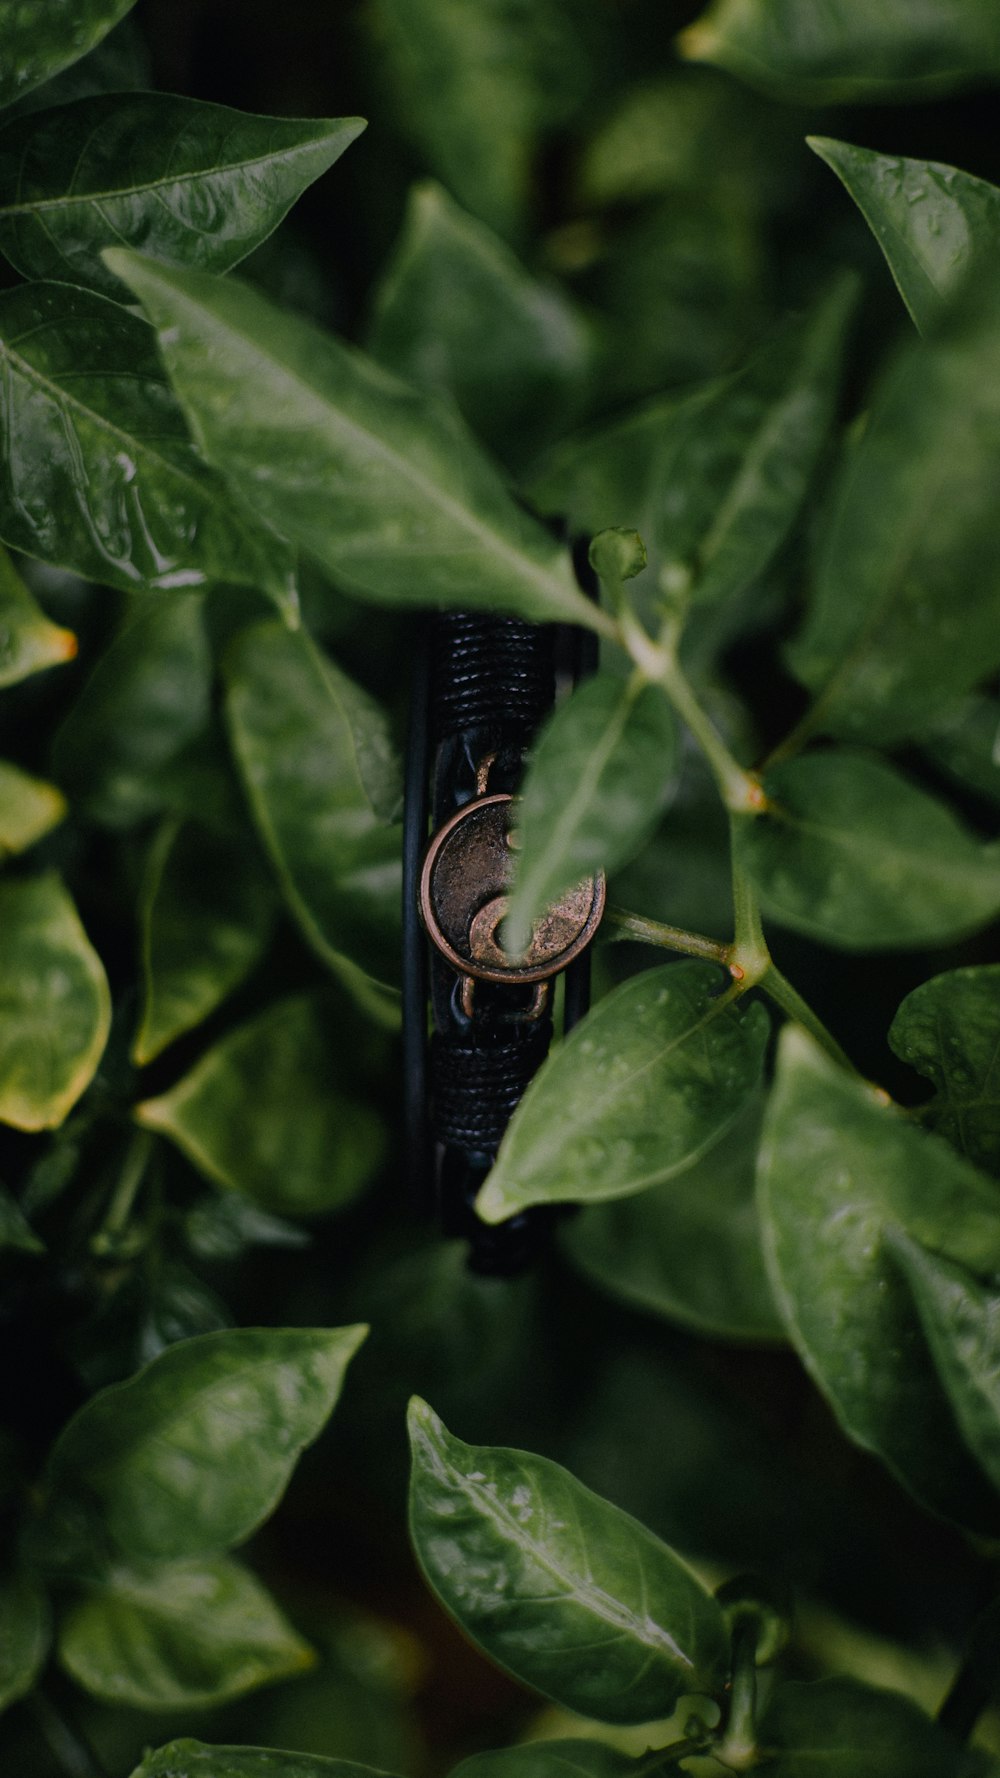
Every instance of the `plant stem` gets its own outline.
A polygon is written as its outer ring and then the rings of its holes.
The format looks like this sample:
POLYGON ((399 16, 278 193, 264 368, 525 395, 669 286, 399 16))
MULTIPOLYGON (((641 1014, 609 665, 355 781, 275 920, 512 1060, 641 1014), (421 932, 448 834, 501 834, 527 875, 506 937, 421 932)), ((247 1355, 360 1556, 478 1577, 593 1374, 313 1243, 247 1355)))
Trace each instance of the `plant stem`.
POLYGON ((639 915, 623 909, 611 907, 605 911, 604 923, 617 929, 612 936, 616 940, 632 939, 689 956, 706 958, 728 966, 730 947, 723 942, 639 915))
POLYGON ((133 1137, 127 1150, 122 1170, 103 1223, 92 1239, 91 1246, 93 1253, 100 1255, 113 1253, 117 1248, 131 1216, 137 1194, 142 1183, 154 1142, 151 1132, 141 1129, 133 1137))
POLYGON ((735 924, 734 941, 731 960, 741 968, 748 987, 760 980, 771 964, 770 954, 762 927, 756 889, 746 861, 746 843, 753 817, 746 814, 730 813, 730 841, 732 888, 735 924))
POLYGON ((959 1741, 967 1741, 980 1716, 993 1699, 1000 1681, 1000 1661, 997 1654, 998 1631, 1000 1627, 1000 1600, 995 1600, 981 1615, 974 1625, 966 1655, 938 1712, 938 1722, 959 1741))
POLYGON ((707 1731, 704 1737, 695 1738, 690 1736, 658 1749, 649 1749, 647 1753, 633 1764, 631 1778, 651 1778, 663 1769, 664 1762, 675 1763, 681 1759, 703 1753, 711 1748, 711 1736, 707 1731))
POLYGON ((789 1017, 805 1028, 830 1057, 853 1074, 858 1073, 850 1059, 814 1011, 772 961, 758 984, 774 1003, 789 1017))
POLYGON ((756 1706, 757 1702, 756 1655, 759 1628, 756 1622, 748 1621, 739 1624, 733 1634, 732 1651, 732 1675, 729 1710, 723 1739, 713 1752, 718 1761, 738 1771, 747 1769, 757 1762, 756 1706))

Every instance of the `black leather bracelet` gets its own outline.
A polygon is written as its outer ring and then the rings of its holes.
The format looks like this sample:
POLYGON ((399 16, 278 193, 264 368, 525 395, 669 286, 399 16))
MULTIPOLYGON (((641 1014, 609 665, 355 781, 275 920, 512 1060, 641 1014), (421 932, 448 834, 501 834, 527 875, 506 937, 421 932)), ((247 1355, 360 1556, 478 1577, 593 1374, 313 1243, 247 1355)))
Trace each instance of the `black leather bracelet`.
POLYGON ((587 948, 603 909, 603 880, 595 879, 564 898, 536 928, 528 954, 515 959, 502 950, 499 933, 509 875, 512 802, 531 741, 554 704, 557 652, 574 680, 592 666, 591 637, 490 614, 449 612, 430 618, 415 669, 408 755, 404 874, 404 1049, 407 1151, 411 1189, 424 1210, 438 1215, 444 1234, 468 1239, 470 1264, 478 1271, 507 1274, 521 1270, 545 1241, 554 1212, 536 1208, 493 1228, 478 1219, 472 1202, 495 1157, 506 1123, 550 1046, 552 978, 565 970, 564 1023, 568 1028, 586 1009, 590 992, 587 948))

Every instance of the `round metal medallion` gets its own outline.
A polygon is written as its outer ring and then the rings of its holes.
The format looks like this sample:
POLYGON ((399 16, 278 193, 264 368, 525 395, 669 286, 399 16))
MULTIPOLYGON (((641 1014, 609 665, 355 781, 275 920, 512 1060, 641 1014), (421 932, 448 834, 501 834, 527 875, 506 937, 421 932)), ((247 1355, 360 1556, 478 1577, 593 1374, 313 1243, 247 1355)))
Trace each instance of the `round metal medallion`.
POLYGON ((508 891, 513 873, 513 812, 516 799, 505 792, 479 797, 454 815, 433 837, 423 866, 420 894, 421 915, 431 940, 457 970, 477 979, 511 983, 535 983, 562 971, 588 944, 602 918, 606 893, 603 873, 586 879, 565 894, 538 919, 525 953, 515 957, 504 951, 498 931, 508 908, 508 891))

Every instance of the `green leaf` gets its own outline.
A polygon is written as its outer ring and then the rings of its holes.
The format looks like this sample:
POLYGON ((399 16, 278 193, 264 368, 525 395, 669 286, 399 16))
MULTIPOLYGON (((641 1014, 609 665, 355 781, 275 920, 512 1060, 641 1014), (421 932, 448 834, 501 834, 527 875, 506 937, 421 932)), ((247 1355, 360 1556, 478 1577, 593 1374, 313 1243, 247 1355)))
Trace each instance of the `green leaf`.
POLYGON ((687 1326, 697 1332, 732 1340, 780 1340, 785 1338, 765 1269, 753 1191, 761 1118, 761 1106, 755 1100, 709 1153, 672 1179, 638 1195, 607 1204, 589 1206, 560 1230, 560 1244, 572 1261, 596 1286, 629 1305, 687 1326))
POLYGON ((1000 972, 1000 965, 967 967, 935 976, 909 993, 901 1004, 889 1032, 889 1042, 895 1053, 933 1083, 936 1096, 920 1110, 921 1120, 988 1173, 1000 1174, 1000 972))
POLYGON ((605 630, 607 623, 577 587, 567 551, 512 501, 498 474, 450 409, 396 379, 361 353, 275 306, 239 281, 161 267, 125 250, 110 250, 105 262, 133 288, 156 326, 164 361, 202 449, 252 508, 313 554, 341 581, 362 596, 389 603, 498 608, 540 621, 566 620, 605 630))
POLYGON ((238 837, 213 833, 196 822, 168 822, 160 831, 150 853, 139 909, 142 933, 143 999, 140 1024, 132 1046, 133 1061, 144 1067, 178 1036, 201 1023, 250 972, 264 953, 272 930, 274 906, 269 884, 252 849, 238 837))
POLYGON ((141 1570, 115 1569, 106 1583, 69 1608, 59 1628, 58 1649, 59 1661, 74 1680, 102 1702, 157 1711, 220 1703, 254 1688, 307 1670, 316 1660, 311 1648, 297 1635, 269 1593, 243 1566, 223 1556, 141 1570))
POLYGON ((952 1414, 936 1376, 909 1292, 894 1262, 888 1239, 897 1228, 980 1273, 1000 1268, 1000 1191, 943 1142, 915 1127, 870 1088, 830 1062, 800 1029, 789 1025, 782 1034, 777 1077, 767 1112, 758 1173, 759 1202, 764 1245, 778 1305, 795 1346, 852 1440, 879 1455, 924 1504, 969 1526, 996 1534, 1000 1510, 980 1471, 964 1455, 952 1414))
POLYGON ((1000 804, 1000 701, 986 697, 973 696, 947 712, 922 740, 924 749, 932 760, 960 784, 994 803, 1000 804))
POLYGON ((860 751, 842 748, 807 754, 772 769, 763 779, 768 806, 746 834, 746 862, 757 884, 764 912, 775 921, 846 950, 876 950, 932 945, 966 935, 991 920, 1000 909, 1000 847, 983 845, 942 802, 908 780, 885 761, 860 751))
POLYGON ((294 609, 293 561, 287 545, 253 515, 236 505, 218 476, 204 466, 189 438, 184 418, 164 378, 153 332, 138 316, 99 295, 63 284, 41 283, 4 292, 0 300, 0 368, 4 464, 0 480, 0 532, 9 544, 47 563, 124 590, 193 588, 214 579, 259 587, 288 609, 294 609))
MULTIPOLYGON (((451 1770, 449 1778, 634 1778, 638 1778, 639 1762, 609 1743, 574 1737, 521 1742, 513 1747, 471 1755, 451 1770)), ((658 1778, 668 1778, 672 1772, 681 1773, 681 1767, 657 1764, 658 1778)))
POLYGON ((166 264, 186 264, 221 273, 237 263, 270 235, 305 188, 333 164, 365 127, 362 119, 313 120, 260 117, 192 99, 150 92, 110 94, 84 98, 9 124, 0 136, 0 250, 25 277, 62 280, 121 298, 123 285, 104 267, 99 251, 109 245, 134 245, 166 264))
POLYGON ((413 189, 400 241, 376 294, 369 349, 380 362, 415 383, 452 397, 472 431, 514 463, 523 463, 560 432, 579 409, 592 359, 591 331, 557 284, 536 280, 492 231, 459 208, 438 185, 427 183, 413 189))
POLYGON ((0 1186, 0 1251, 15 1251, 38 1255, 45 1252, 44 1244, 34 1233, 18 1202, 4 1188, 0 1186))
POLYGON ((648 547, 652 573, 665 593, 681 592, 706 603, 735 597, 766 569, 793 525, 826 441, 835 406, 846 327, 856 297, 854 282, 842 278, 810 315, 785 325, 737 374, 683 398, 660 398, 556 453, 531 492, 547 511, 566 511, 573 526, 592 531, 627 524, 636 525, 648 547))
POLYGON ((917 99, 988 80, 1000 70, 1000 29, 993 8, 981 0, 928 0, 917 10, 906 0, 883 0, 874 8, 864 0, 828 0, 819 11, 813 0, 714 0, 705 13, 680 36, 679 48, 690 59, 714 63, 756 86, 801 100, 879 102, 894 96, 917 99))
POLYGON ((101 961, 91 946, 70 896, 54 872, 0 883, 0 1121, 29 1132, 58 1126, 93 1078, 106 1043, 110 1026, 110 994, 101 961))
POLYGON ((128 827, 159 812, 169 800, 164 776, 190 743, 207 728, 211 706, 212 658, 205 626, 203 596, 191 594, 171 600, 146 595, 136 599, 56 734, 53 755, 55 773, 73 801, 93 820, 114 828, 128 827))
POLYGON ((495 1223, 533 1202, 567 1201, 597 1202, 638 1192, 673 1177, 711 1147, 738 1115, 759 1081, 770 1022, 762 1004, 725 1000, 723 974, 715 964, 686 960, 643 972, 611 992, 549 1056, 514 1113, 494 1167, 477 1199, 478 1214, 495 1223))
POLYGON ((264 1209, 283 1215, 308 1215, 342 1207, 363 1189, 382 1156, 386 1133, 372 1109, 335 1084, 344 1067, 314 997, 296 997, 278 1003, 217 1042, 171 1090, 136 1107, 138 1122, 170 1138, 209 1181, 243 1193, 264 1209))
POLYGON ((175 1343, 133 1377, 98 1391, 71 1420, 53 1448, 46 1478, 49 1499, 42 1552, 49 1561, 101 1574, 108 1560, 143 1565, 220 1552, 244 1541, 274 1511, 302 1451, 319 1435, 338 1399, 347 1365, 366 1334, 363 1325, 340 1328, 243 1328, 210 1333, 175 1343))
POLYGON ((396 93, 396 113, 432 168, 465 206, 503 233, 516 230, 531 194, 532 163, 541 131, 561 118, 586 92, 592 79, 589 48, 602 37, 591 6, 558 0, 481 0, 472 8, 458 0, 379 0, 377 15, 378 48, 387 59, 396 93))
POLYGON ((931 329, 948 299, 956 294, 964 280, 978 271, 992 277, 993 262, 986 245, 1000 226, 1000 188, 942 163, 885 155, 825 137, 809 137, 808 146, 833 169, 862 212, 881 247, 902 298, 921 333, 931 329))
POLYGON ((517 806, 517 867, 510 909, 505 922, 505 940, 515 952, 525 948, 534 922, 548 905, 590 873, 615 870, 639 850, 671 799, 678 777, 677 732, 671 706, 660 687, 605 670, 586 681, 566 699, 546 725, 534 749, 517 806))
POLYGON ((898 1231, 891 1232, 890 1251, 909 1284, 938 1373, 966 1443, 996 1487, 1000 1487, 1000 1304, 996 1288, 982 1285, 963 1267, 949 1262, 898 1231))
POLYGON ((67 804, 61 792, 54 786, 23 771, 12 763, 0 760, 0 857, 25 851, 57 826, 67 813, 67 804))
POLYGON ((386 1773, 350 1760, 328 1758, 312 1754, 242 1746, 213 1746, 185 1738, 147 1754, 131 1778, 387 1778, 386 1773))
POLYGON ((89 53, 133 6, 136 0, 75 0, 71 15, 61 0, 32 0, 27 7, 22 0, 0 0, 0 68, 0 106, 10 103, 89 53))
POLYGON ((0 1711, 32 1689, 46 1659, 50 1638, 50 1619, 46 1595, 34 1580, 23 1574, 4 1577, 0 1584, 0 1711))
POLYGON ((990 1778, 997 1768, 988 1754, 961 1746, 907 1698, 844 1677, 811 1683, 786 1682, 777 1689, 762 1716, 758 1741, 768 1754, 761 1768, 776 1778, 939 1778, 990 1778))
POLYGON ((260 838, 274 866, 284 898, 311 946, 348 988, 365 998, 363 969, 390 980, 398 968, 400 834, 388 825, 398 814, 401 797, 400 771, 384 714, 302 631, 291 633, 275 622, 254 625, 236 637, 225 658, 226 712, 233 751, 260 838))
POLYGON ((726 1675, 726 1645, 719 1607, 675 1554, 633 1518, 591 1492, 557 1464, 535 1455, 499 1447, 469 1446, 451 1436, 427 1404, 414 1397, 409 1412, 411 1451, 410 1527, 416 1555, 430 1587, 469 1637, 517 1678, 566 1707, 603 1721, 626 1723, 666 1716, 680 1694, 719 1691, 726 1675))
POLYGON ((50 622, 35 601, 15 570, 6 552, 0 546, 0 689, 20 681, 37 672, 72 659, 77 654, 77 639, 73 633, 50 622))
POLYGON ((1000 544, 995 523, 995 491, 1000 457, 1000 299, 985 284, 926 341, 909 340, 894 357, 874 392, 870 414, 862 434, 851 439, 835 483, 817 554, 810 604, 805 623, 788 654, 792 669, 818 700, 808 720, 817 732, 888 742, 926 733, 929 723, 1000 663, 1000 544))

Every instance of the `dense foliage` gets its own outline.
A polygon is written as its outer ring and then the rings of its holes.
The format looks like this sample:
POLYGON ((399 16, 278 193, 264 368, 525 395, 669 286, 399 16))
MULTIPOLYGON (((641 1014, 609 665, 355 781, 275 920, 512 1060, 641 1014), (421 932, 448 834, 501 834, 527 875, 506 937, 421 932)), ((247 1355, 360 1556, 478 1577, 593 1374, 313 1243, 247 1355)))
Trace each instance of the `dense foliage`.
POLYGON ((280 11, 246 0, 0 0, 0 1283, 6 1359, 0 1403, 0 1758, 34 1778, 356 1778, 371 1770, 481 1778, 632 1778, 754 1769, 787 1778, 996 1778, 1000 1503, 1000 840, 1000 333, 997 19, 983 0, 716 0, 704 16, 654 0, 288 0, 280 11), (543 1264, 516 1281, 481 1277, 402 1198, 398 1043, 400 746, 416 627, 433 606, 479 607, 596 631, 601 667, 557 708, 529 762, 507 943, 521 944, 546 903, 595 868, 611 876, 591 1013, 551 1055, 518 1108, 477 1208, 492 1223, 536 1203, 572 1205, 543 1264), (580 591, 571 546, 588 549, 602 601, 580 591))

